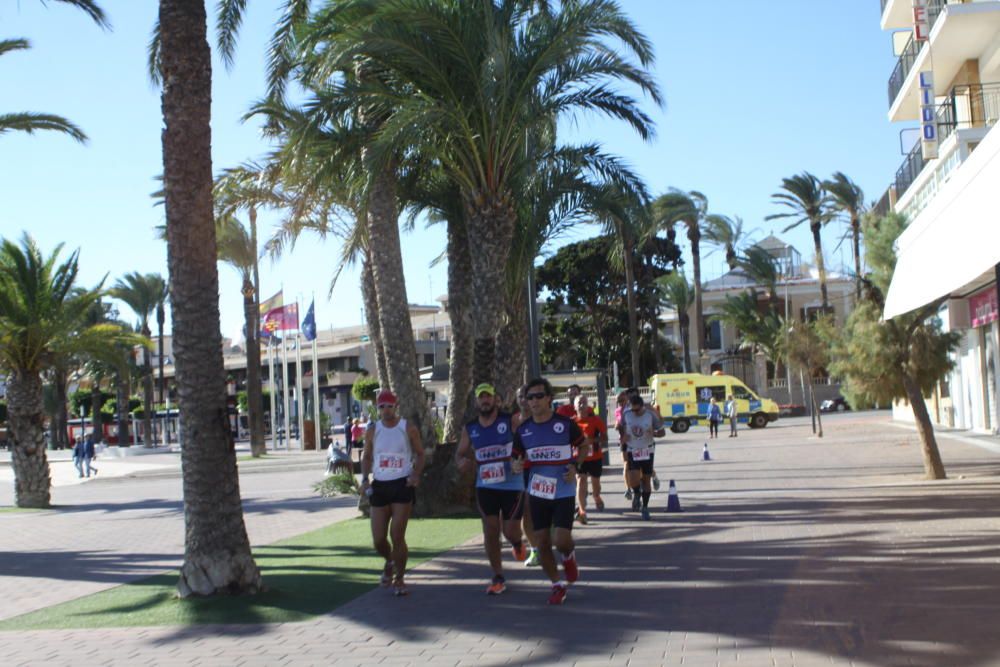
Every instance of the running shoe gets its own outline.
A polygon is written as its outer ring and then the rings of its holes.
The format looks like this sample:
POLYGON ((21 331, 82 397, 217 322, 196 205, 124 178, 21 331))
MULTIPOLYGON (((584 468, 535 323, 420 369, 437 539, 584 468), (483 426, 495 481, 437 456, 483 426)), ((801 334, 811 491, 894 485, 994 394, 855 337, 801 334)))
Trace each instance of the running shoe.
POLYGON ((527 558, 524 562, 524 566, 540 566, 539 558, 538 553, 536 549, 531 549, 529 554, 527 558))
POLYGON ((647 521, 651 520, 651 516, 649 511, 648 508, 643 508, 641 512, 641 515, 643 520, 647 521))
POLYGON ((562 605, 567 595, 567 587, 558 583, 552 585, 552 590, 548 602, 549 605, 562 605))
POLYGON ((633 511, 637 511, 641 509, 642 499, 637 495, 637 496, 633 498, 631 507, 633 511))
POLYGON ((655 491, 659 491, 661 486, 661 485, 660 481, 658 477, 654 476, 652 479, 652 484, 653 488, 655 491))
POLYGON ((633 496, 631 488, 626 488, 626 490, 624 494, 625 499, 627 500, 631 500, 633 496))
POLYGON ((403 597, 409 595, 408 589, 404 582, 400 581, 396 581, 393 585, 393 595, 397 597, 403 597))
POLYGON ((595 502, 596 509, 599 511, 603 511, 605 507, 605 505, 603 499, 596 499, 595 502))
POLYGON ((563 565, 566 577, 567 583, 573 583, 579 579, 579 573, 577 564, 574 556, 563 561, 563 565))
POLYGON ((578 520, 580 524, 585 525, 588 523, 587 514, 584 512, 578 512, 577 515, 577 520, 578 520))
POLYGON ((388 587, 392 583, 394 571, 394 567, 392 562, 386 562, 381 577, 381 586, 388 587))
POLYGON ((525 561, 529 555, 529 551, 527 547, 522 543, 519 548, 514 546, 512 549, 512 554, 515 560, 521 562, 525 561))
POLYGON ((498 576, 494 576, 491 583, 486 590, 486 594, 493 596, 502 594, 506 589, 505 581, 503 577, 498 576))

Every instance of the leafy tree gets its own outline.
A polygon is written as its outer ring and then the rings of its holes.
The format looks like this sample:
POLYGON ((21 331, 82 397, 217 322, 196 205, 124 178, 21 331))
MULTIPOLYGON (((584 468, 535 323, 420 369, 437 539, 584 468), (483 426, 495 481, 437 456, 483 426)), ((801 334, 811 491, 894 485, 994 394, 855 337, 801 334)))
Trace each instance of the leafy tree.
MULTIPOLYGON (((833 320, 828 316, 822 316, 814 322, 790 322, 788 334, 785 340, 786 352, 789 363, 797 365, 804 369, 810 378, 815 377, 821 369, 827 366, 830 360, 829 347, 820 332, 828 332, 833 330, 833 320)), ((812 380, 809 382, 809 399, 812 408, 811 412, 815 417, 818 437, 823 437, 822 420, 815 397, 812 380)))
POLYGON ((682 348, 683 372, 693 372, 690 350, 690 320, 689 311, 694 302, 694 290, 683 273, 672 273, 660 278, 658 282, 661 296, 664 304, 674 309, 677 314, 682 348))
POLYGON ((864 281, 863 299, 851 314, 842 330, 830 327, 820 331, 831 350, 831 370, 843 380, 842 391, 852 403, 873 402, 886 403, 899 399, 906 399, 912 408, 921 444, 925 472, 928 479, 944 479, 945 472, 924 398, 954 366, 950 355, 959 343, 960 333, 943 331, 937 315, 941 299, 910 312, 883 322, 884 297, 891 281, 896 262, 894 243, 905 226, 904 218, 895 213, 883 218, 867 216, 863 224, 866 257, 872 272, 864 281))
POLYGON ((359 401, 370 402, 374 402, 380 386, 379 379, 366 375, 360 375, 355 380, 351 392, 353 397, 359 401))

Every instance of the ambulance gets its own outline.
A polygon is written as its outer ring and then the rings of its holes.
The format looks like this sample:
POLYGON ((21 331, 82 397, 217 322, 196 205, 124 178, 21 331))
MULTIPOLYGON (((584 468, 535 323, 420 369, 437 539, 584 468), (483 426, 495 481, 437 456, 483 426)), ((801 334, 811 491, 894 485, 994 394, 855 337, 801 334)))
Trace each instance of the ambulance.
POLYGON ((746 423, 752 428, 761 428, 778 419, 779 407, 773 400, 759 397, 739 379, 733 376, 721 374, 706 375, 695 373, 676 373, 672 374, 658 374, 651 377, 649 383, 655 404, 666 426, 676 433, 686 433, 692 424, 708 423, 708 411, 710 399, 715 398, 724 416, 727 397, 731 395, 736 399, 739 423, 746 423))

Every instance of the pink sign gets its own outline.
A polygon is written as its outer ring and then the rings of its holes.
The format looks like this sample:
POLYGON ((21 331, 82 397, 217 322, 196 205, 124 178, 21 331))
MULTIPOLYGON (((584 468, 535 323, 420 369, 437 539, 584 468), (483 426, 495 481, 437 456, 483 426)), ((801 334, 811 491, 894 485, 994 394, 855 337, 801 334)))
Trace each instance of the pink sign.
POLYGON ((990 289, 975 295, 969 297, 969 305, 971 324, 972 328, 983 326, 999 319, 1000 319, 1000 308, 998 308, 998 299, 996 287, 991 287, 990 289))

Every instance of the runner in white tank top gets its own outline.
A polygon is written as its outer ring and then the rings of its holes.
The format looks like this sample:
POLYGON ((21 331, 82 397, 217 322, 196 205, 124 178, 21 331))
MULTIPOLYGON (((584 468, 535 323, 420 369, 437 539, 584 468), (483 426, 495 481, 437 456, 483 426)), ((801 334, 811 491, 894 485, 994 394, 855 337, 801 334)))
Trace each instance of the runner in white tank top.
POLYGON ((407 433, 407 421, 400 417, 394 426, 388 426, 381 420, 375 423, 374 444, 373 452, 374 460, 373 476, 375 480, 386 482, 402 478, 409 477, 412 472, 412 456, 410 443, 407 433))

